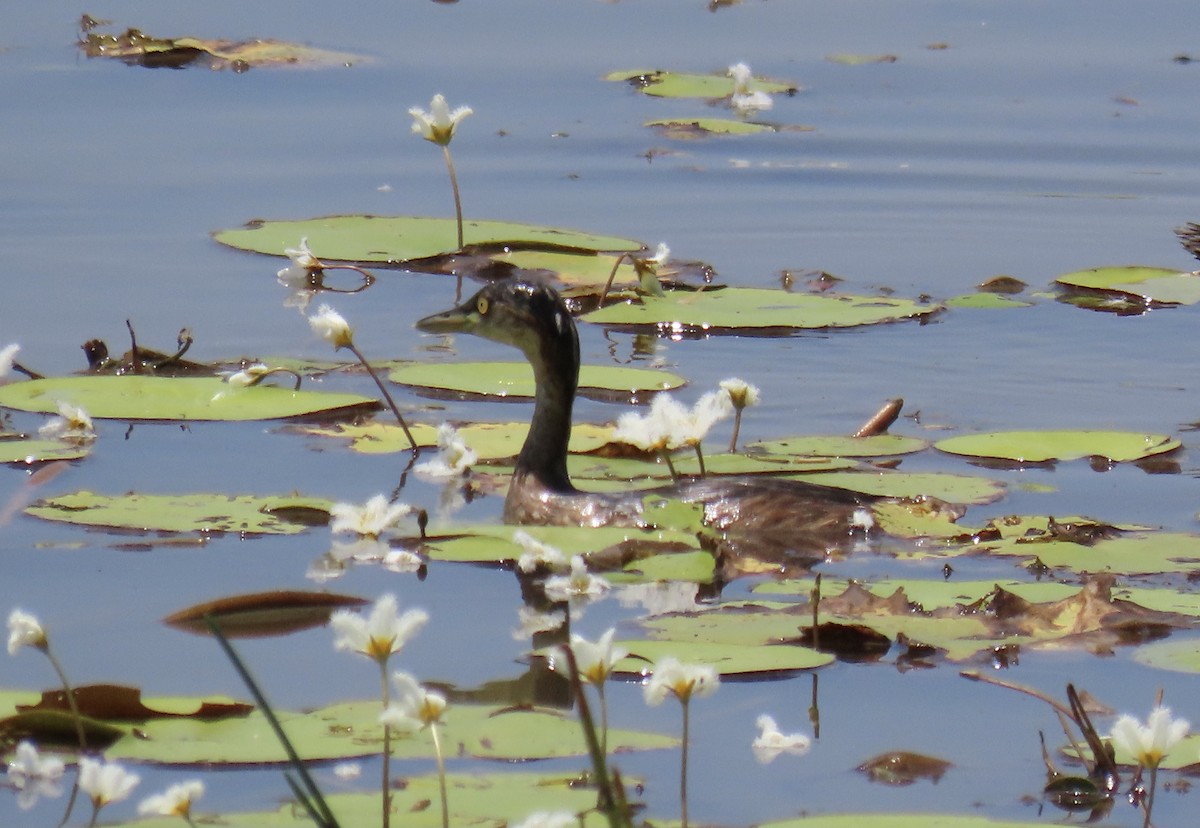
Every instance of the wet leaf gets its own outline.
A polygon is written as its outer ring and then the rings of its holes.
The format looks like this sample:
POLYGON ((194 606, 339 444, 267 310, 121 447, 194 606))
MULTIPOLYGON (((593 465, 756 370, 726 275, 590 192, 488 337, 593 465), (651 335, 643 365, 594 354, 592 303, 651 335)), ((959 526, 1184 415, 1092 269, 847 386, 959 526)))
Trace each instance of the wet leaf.
MULTIPOLYGON (((477 362, 412 364, 390 372, 389 379, 399 384, 467 395, 531 399, 535 390, 533 371, 529 362, 477 362)), ((583 365, 580 370, 578 394, 587 397, 617 400, 644 399, 653 392, 678 389, 687 383, 683 377, 663 371, 611 365, 583 365)))
POLYGON ((928 442, 917 438, 888 434, 867 437, 829 436, 796 436, 747 444, 747 451, 772 455, 811 456, 826 457, 882 457, 909 454, 928 448, 928 442))
POLYGON ((78 44, 89 58, 97 57, 118 59, 126 63, 143 66, 176 68, 199 61, 212 69, 232 69, 238 72, 254 67, 273 66, 348 66, 368 60, 362 56, 326 50, 304 45, 266 39, 235 41, 189 37, 159 38, 147 35, 137 29, 131 28, 120 34, 105 34, 88 29, 78 44))
MULTIPOLYGON (((358 215, 338 215, 304 220, 252 221, 243 228, 219 231, 213 235, 219 243, 242 250, 282 256, 285 248, 295 247, 301 238, 307 237, 313 254, 322 260, 395 264, 457 254, 457 224, 454 219, 407 216, 397 217, 358 215)), ((469 220, 464 223, 465 251, 498 252, 511 249, 569 252, 626 251, 635 252, 643 249, 643 244, 634 240, 511 222, 469 220)))
POLYGON ((885 471, 844 471, 840 472, 820 472, 804 479, 817 484, 891 498, 910 498, 931 497, 954 504, 989 504, 1004 497, 1006 486, 1001 482, 984 478, 935 472, 923 473, 912 473, 885 471))
POLYGON ((693 292, 672 291, 661 297, 645 297, 640 303, 623 303, 608 306, 584 315, 582 319, 587 322, 625 328, 651 327, 674 333, 701 333, 780 334, 790 330, 856 326, 898 321, 932 315, 942 307, 889 297, 842 296, 802 294, 755 288, 727 288, 720 290, 693 292))
MULTIPOLYGON (((489 258, 493 261, 522 270, 545 273, 567 286, 583 286, 602 287, 608 280, 618 256, 600 253, 572 253, 532 250, 516 250, 492 254, 489 258)), ((626 258, 621 262, 613 279, 614 287, 637 285, 638 278, 631 262, 626 258)))
POLYGON ((1064 568, 1079 571, 1124 574, 1145 574, 1200 571, 1200 537, 1181 533, 1150 533, 1130 535, 1100 540, 1089 546, 1062 540, 1043 540, 1036 536, 981 542, 973 548, 981 554, 1021 556, 1031 561, 1035 559, 1051 569, 1064 568))
POLYGON ((894 751, 874 757, 858 766, 857 770, 867 775, 871 781, 894 786, 906 786, 922 779, 937 783, 952 764, 946 761, 931 756, 905 751, 894 751))
POLYGON ((1160 669, 1189 673, 1200 673, 1200 642, 1195 639, 1187 639, 1176 641, 1165 641, 1141 646, 1135 650, 1133 656, 1134 660, 1144 665, 1160 669))
POLYGON ((664 129, 669 137, 685 137, 701 134, 742 135, 776 132, 776 128, 768 124, 750 122, 733 119, 701 117, 697 118, 665 118, 650 120, 643 124, 648 127, 658 127, 664 129))
POLYGON ((1058 277, 1054 282, 1068 289, 1120 294, 1150 304, 1195 304, 1200 301, 1200 276, 1193 272, 1182 272, 1170 269, 1139 266, 1120 266, 1088 269, 1065 274, 1058 277))
POLYGON ((1058 460, 1072 460, 1097 456, 1117 462, 1132 461, 1170 452, 1180 447, 1181 442, 1167 435, 1147 434, 1111 431, 1088 431, 1047 430, 1043 431, 1011 431, 966 435, 948 438, 934 443, 935 448, 948 453, 977 457, 1004 459, 1019 463, 1039 463, 1058 460))
POLYGON ((672 638, 643 641, 622 641, 619 645, 631 654, 617 664, 613 671, 620 674, 647 675, 653 663, 667 656, 673 656, 686 663, 700 663, 712 665, 720 675, 746 678, 818 668, 834 662, 833 656, 809 648, 784 644, 751 647, 723 642, 713 642, 681 635, 672 638))
POLYGON ((994 292, 981 292, 956 297, 946 300, 945 305, 951 308, 974 309, 1007 309, 1029 307, 1034 303, 1027 301, 1014 299, 994 292))
POLYGON ((326 624, 334 610, 349 607, 359 607, 369 602, 364 599, 331 593, 289 590, 279 590, 250 594, 233 595, 185 608, 163 619, 163 623, 181 630, 201 635, 212 635, 206 617, 217 622, 223 634, 230 638, 266 637, 286 634, 326 624))
MULTIPOLYGON (((733 79, 723 71, 710 74, 675 72, 660 70, 621 70, 609 73, 604 79, 610 81, 624 81, 645 94, 658 97, 681 97, 720 98, 732 95, 734 88, 733 79)), ((755 77, 748 83, 748 91, 759 91, 775 94, 795 94, 801 87, 795 84, 755 77)))
POLYGON ((78 376, 33 380, 0 385, 0 406, 29 412, 56 413, 61 401, 84 408, 92 418, 132 420, 246 421, 314 416, 343 416, 380 408, 379 402, 372 398, 354 394, 311 391, 263 385, 236 389, 217 377, 181 378, 124 375, 120 376, 78 376))
POLYGON ((60 460, 73 460, 85 457, 90 453, 90 448, 86 446, 70 444, 62 441, 21 438, 0 439, 0 463, 19 463, 28 464, 60 460))
POLYGON ((24 510, 27 514, 46 520, 87 526, 148 532, 184 532, 262 534, 296 534, 307 530, 307 525, 288 521, 272 511, 284 506, 300 506, 327 511, 332 503, 315 498, 289 497, 232 496, 216 493, 205 494, 155 495, 132 493, 113 496, 81 491, 38 501, 24 510))

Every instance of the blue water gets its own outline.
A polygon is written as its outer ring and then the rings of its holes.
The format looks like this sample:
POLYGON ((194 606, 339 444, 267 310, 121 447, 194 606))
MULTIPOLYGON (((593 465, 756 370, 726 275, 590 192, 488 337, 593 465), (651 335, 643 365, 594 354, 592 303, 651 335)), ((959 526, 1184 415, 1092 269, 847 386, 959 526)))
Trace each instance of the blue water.
MULTIPOLYGON (((453 207, 437 150, 410 135, 407 109, 438 92, 475 110, 453 145, 468 216, 546 223, 670 244, 675 257, 710 262, 726 283, 772 287, 783 270, 825 269, 853 289, 950 298, 997 274, 1011 274, 1041 292, 1059 272, 1127 262, 1192 270, 1171 229, 1200 216, 1199 67, 1171 60, 1194 49, 1200 11, 1182 0, 1141 8, 1118 2, 749 2, 710 13, 699 0, 417 3, 214 2, 190 6, 115 0, 83 10, 60 2, 14 5, 0 14, 0 254, 6 269, 0 306, 0 345, 20 341, 22 362, 49 375, 82 369, 81 342, 97 335, 122 351, 127 318, 144 344, 165 349, 187 325, 196 359, 328 354, 274 284, 280 261, 218 247, 209 233, 257 218, 295 218, 347 212, 450 215, 453 207), (767 117, 816 129, 742 139, 672 140, 640 126, 647 118, 706 112, 703 102, 655 100, 599 78, 611 70, 654 66, 708 72, 738 61, 806 87, 767 117), (232 72, 150 70, 81 57, 73 44, 82 11, 155 34, 296 40, 368 56, 352 68, 232 72), (848 67, 824 60, 832 52, 896 53, 897 63, 848 67)), ((1190 423, 1199 419, 1193 366, 1200 360, 1193 307, 1124 318, 1073 309, 1041 294, 1029 310, 948 312, 931 323, 766 340, 725 337, 661 343, 657 356, 692 382, 687 399, 732 373, 761 385, 765 402, 746 420, 747 439, 848 431, 888 398, 902 395, 921 419, 900 429, 923 436, 1017 427, 1120 428, 1181 436, 1180 474, 1152 476, 1132 467, 1096 474, 1083 463, 998 476, 1015 485, 1006 501, 972 511, 972 519, 1010 512, 1076 512, 1194 532, 1198 488, 1190 423), (1055 485, 1053 494, 1028 493, 1021 482, 1055 485)), ((810 756, 759 768, 747 751, 757 713, 772 711, 786 731, 804 727, 812 679, 732 684, 696 707, 692 819, 742 825, 809 811, 928 809, 1038 819, 1022 798, 1042 787, 1036 731, 1058 726, 1038 703, 962 681, 952 665, 904 674, 885 666, 838 666, 821 672, 822 738, 810 756), (850 769, 893 747, 934 753, 957 764, 938 784, 895 790, 870 785, 850 769)), ((117 549, 128 538, 18 518, 0 530, 0 609, 19 605, 43 617, 74 680, 136 682, 150 694, 243 693, 211 643, 162 628, 157 620, 177 608, 232 592, 310 585, 303 572, 329 541, 322 531, 291 538, 215 539, 200 548, 117 549)), ((293 491, 355 502, 397 485, 402 459, 359 455, 266 425, 101 425, 94 454, 36 492, 293 491)), ((435 618, 404 654, 404 665, 423 677, 469 686, 518 673, 524 645, 509 638, 520 596, 504 572, 439 565, 425 582, 360 567, 332 587, 369 597, 391 589, 435 618)), ((1125 656, 1028 655, 1006 676, 1058 695, 1071 679, 1120 709, 1145 715, 1160 684, 1178 712, 1198 721, 1194 679, 1134 667, 1125 656)), ((279 705, 312 706, 373 691, 372 669, 332 650, 327 630, 243 647, 279 705)), ((411 322, 452 302, 451 280, 387 271, 366 296, 336 299, 372 358, 431 358, 411 322)), ((272 806, 286 791, 276 771, 210 774, 202 811, 272 806)), ((674 817, 674 755, 623 756, 628 772, 647 775, 650 816, 674 817)), ((612 688, 616 722, 674 729, 674 711, 643 709, 636 686, 612 688)), ((630 356, 630 335, 583 329, 584 360, 599 364, 630 356)), ((414 415, 424 420, 528 417, 527 405, 455 405, 414 415)), ((4 665, 5 687, 50 687, 49 668, 28 651, 4 665)), ((0 824, 53 825, 58 804, 25 815, 0 795, 0 824)), ((1159 796, 1156 825, 1183 825, 1194 807, 1188 796, 1159 796)), ((581 629, 591 637, 633 614, 607 603, 589 610, 581 629)), ((904 467, 989 474, 943 456, 920 456, 904 467)), ((26 472, 0 469, 0 500, 20 495, 26 472)), ((855 563, 856 573, 904 574, 904 566, 885 558, 855 563)), ((623 408, 583 401, 581 419, 611 421, 623 408)), ((484 342, 457 341, 458 356, 505 358, 484 342)), ((470 507, 459 520, 498 519, 495 498, 470 507)), ((404 498, 432 506, 437 489, 413 482, 404 498)), ((1110 825, 1141 824, 1134 810, 1118 805, 1110 825)), ((146 769, 145 792, 178 776, 146 769)), ((32 430, 41 419, 13 413, 10 426, 32 430)), ((371 394, 360 379, 328 382, 371 394)), ((398 390, 403 406, 429 404, 398 390)), ((129 803, 106 816, 132 817, 129 803)))

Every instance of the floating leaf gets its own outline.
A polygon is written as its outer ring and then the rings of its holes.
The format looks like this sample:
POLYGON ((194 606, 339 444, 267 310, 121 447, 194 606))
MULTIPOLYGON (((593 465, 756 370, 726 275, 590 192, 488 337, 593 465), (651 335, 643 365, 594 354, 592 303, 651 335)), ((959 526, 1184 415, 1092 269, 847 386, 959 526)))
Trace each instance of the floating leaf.
POLYGON ((41 500, 25 509, 26 514, 47 520, 88 526, 145 531, 263 534, 296 534, 306 530, 308 525, 284 519, 285 507, 323 510, 327 513, 331 502, 313 498, 291 497, 232 496, 221 494, 154 495, 133 493, 113 496, 82 491, 41 500))
POLYGON ((851 813, 808 817, 760 824, 759 828, 1044 828, 1046 822, 1034 821, 994 820, 976 815, 965 815, 922 813, 893 814, 889 813, 851 813))
POLYGON ((21 463, 28 464, 60 460, 73 460, 85 457, 89 454, 89 447, 55 440, 21 439, 0 439, 0 463, 21 463))
POLYGON ((131 28, 120 34, 103 34, 87 29, 78 44, 89 58, 97 57, 118 59, 126 63, 143 66, 177 68, 202 60, 211 69, 230 68, 239 73, 253 67, 272 66, 348 66, 367 59, 361 56, 275 40, 256 39, 245 41, 206 39, 192 37, 158 38, 147 35, 137 29, 131 28))
POLYGON ((932 472, 926 473, 909 473, 886 471, 847 471, 843 472, 821 472, 804 478, 809 482, 883 497, 900 498, 932 497, 954 504, 987 504, 1002 499, 1006 490, 1005 485, 1001 482, 979 477, 932 472))
POLYGON ((841 296, 787 293, 782 291, 756 288, 727 288, 720 290, 693 292, 672 291, 661 297, 645 297, 640 303, 619 303, 602 308, 581 317, 587 322, 628 328, 653 327, 675 333, 692 332, 758 334, 782 333, 794 329, 810 329, 867 325, 927 316, 941 310, 941 306, 888 297, 841 296))
MULTIPOLYGON (((401 367, 391 372, 388 379, 399 384, 472 395, 525 399, 534 397, 535 385, 533 371, 529 363, 523 362, 476 362, 415 364, 401 367)), ((670 372, 621 366, 583 365, 580 370, 578 392, 581 396, 605 399, 637 400, 657 391, 678 389, 687 383, 685 379, 670 372)))
POLYGON ((1124 536, 1099 540, 1090 546, 1068 541, 1031 538, 1017 538, 976 544, 972 549, 981 554, 1018 556, 1037 561, 1049 568, 1062 568, 1090 572, 1107 572, 1133 575, 1200 571, 1200 536, 1178 533, 1150 533, 1124 536))
MULTIPOLYGON (((719 98, 731 96, 735 88, 733 79, 724 72, 708 74, 673 72, 661 70, 621 70, 609 73, 604 79, 608 81, 625 81, 647 95, 659 97, 682 97, 719 98)), ((801 88, 796 84, 753 77, 748 84, 748 91, 760 91, 775 94, 794 94, 801 88)))
POLYGON ((825 60, 831 63, 854 66, 871 64, 894 63, 899 60, 898 56, 891 54, 865 54, 843 53, 826 54, 825 60))
POLYGON ((163 619, 164 624, 189 632, 202 635, 212 635, 207 619, 215 620, 223 634, 230 638, 262 637, 281 635, 326 624, 334 610, 349 607, 359 607, 367 603, 365 599, 331 593, 288 590, 277 590, 266 592, 229 596, 183 609, 163 619))
POLYGON ((1008 431, 958 436, 936 442, 934 446, 941 451, 961 455, 1008 460, 1019 463, 1038 463, 1059 460, 1071 460, 1096 456, 1103 457, 1115 462, 1131 461, 1166 453, 1179 448, 1181 444, 1179 440, 1163 435, 1110 431, 1088 431, 1048 430, 1044 431, 1008 431))
MULTIPOLYGON (((252 221, 243 228, 219 231, 213 235, 219 243, 243 250, 281 256, 285 248, 295 247, 301 238, 307 237, 313 254, 324 260, 393 264, 438 257, 458 253, 457 224, 454 219, 406 216, 339 215, 304 220, 252 221)), ((534 250, 592 252, 602 251, 635 252, 644 249, 640 242, 628 239, 511 222, 469 220, 464 222, 465 249, 480 251, 512 248, 534 250)))
POLYGON ((892 751, 872 758, 857 767, 857 770, 867 775, 872 782, 896 786, 906 786, 922 779, 937 783, 952 765, 951 763, 931 756, 904 751, 892 751))
MULTIPOLYGON (((584 555, 592 566, 603 565, 618 569, 633 560, 664 552, 677 552, 697 549, 698 542, 693 532, 673 530, 643 530, 619 527, 577 527, 529 526, 522 529, 538 540, 562 551, 565 556, 584 555)), ((523 553, 523 548, 513 541, 514 527, 484 526, 462 527, 453 535, 428 537, 422 541, 421 551, 434 560, 482 563, 512 563, 523 553)))
POLYGON ((1160 642, 1140 647, 1134 652, 1133 659, 1144 665, 1155 668, 1190 673, 1200 673, 1200 642, 1194 639, 1160 642))
POLYGON ((1119 266, 1088 269, 1065 274, 1056 278, 1056 283, 1070 289, 1122 294, 1149 304, 1195 304, 1200 302, 1200 275, 1193 272, 1182 272, 1170 269, 1140 266, 1119 266))
POLYGON ((1027 301, 1019 300, 994 292, 980 292, 956 297, 946 300, 945 305, 951 308, 974 309, 1006 309, 1030 307, 1033 303, 1027 301))
MULTIPOLYGON (((333 426, 299 426, 294 430, 310 435, 351 440, 351 449, 368 454, 391 453, 409 451, 409 443, 401 428, 395 423, 372 422, 363 424, 340 423, 333 426)), ((519 423, 478 423, 458 428, 458 435, 477 455, 481 461, 513 459, 517 456, 529 430, 529 422, 519 423)), ((573 453, 594 451, 611 442, 612 427, 580 423, 573 426, 569 448, 573 453)), ((437 429, 429 425, 413 424, 410 429, 415 441, 422 447, 436 445, 437 429)))
MULTIPOLYGON (((548 273, 567 286, 587 286, 600 287, 607 283, 619 256, 600 253, 563 252, 532 250, 514 250, 490 255, 492 261, 522 270, 548 273)), ((621 262, 613 279, 613 286, 632 285, 639 281, 632 263, 626 258, 621 262)))
POLYGON ((380 408, 378 400, 355 394, 310 391, 262 385, 236 388, 216 377, 180 378, 123 375, 119 376, 78 376, 32 380, 0 386, 0 406, 31 412, 56 413, 60 402, 66 402, 83 408, 91 417, 130 420, 189 420, 244 421, 301 417, 314 415, 341 416, 380 408))
POLYGON ((776 455, 832 457, 882 457, 908 454, 928 448, 929 443, 918 438, 888 434, 866 437, 828 436, 796 436, 747 444, 747 451, 776 455))
POLYGON ((636 641, 622 641, 618 645, 629 652, 629 656, 617 663, 613 671, 620 674, 646 675, 654 663, 667 656, 673 656, 686 663, 701 663, 711 665, 723 676, 750 677, 812 669, 824 666, 834 661, 833 656, 805 647, 783 644, 749 647, 740 644, 699 640, 682 636, 662 640, 636 641))
POLYGON ((776 128, 768 124, 758 123, 724 118, 701 117, 697 118, 664 118, 647 121, 643 126, 663 128, 670 137, 682 137, 701 134, 743 135, 776 132, 776 128))

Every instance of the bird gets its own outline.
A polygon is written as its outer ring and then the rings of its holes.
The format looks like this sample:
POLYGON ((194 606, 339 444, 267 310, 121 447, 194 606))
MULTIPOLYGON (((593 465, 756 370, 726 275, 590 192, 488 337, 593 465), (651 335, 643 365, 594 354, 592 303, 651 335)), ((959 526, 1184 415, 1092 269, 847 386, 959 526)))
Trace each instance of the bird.
POLYGON ((602 526, 648 527, 652 522, 646 515, 647 500, 658 497, 702 505, 704 524, 728 538, 781 548, 789 554, 824 558, 829 552, 861 543, 874 525, 868 506, 876 498, 814 484, 759 475, 715 476, 682 479, 666 487, 622 493, 581 491, 572 483, 566 466, 580 362, 579 336, 572 315, 557 291, 547 283, 528 277, 513 277, 489 283, 459 306, 417 320, 416 329, 430 334, 466 333, 520 349, 532 367, 535 380, 535 403, 529 431, 516 461, 504 508, 504 522, 517 525, 602 526))

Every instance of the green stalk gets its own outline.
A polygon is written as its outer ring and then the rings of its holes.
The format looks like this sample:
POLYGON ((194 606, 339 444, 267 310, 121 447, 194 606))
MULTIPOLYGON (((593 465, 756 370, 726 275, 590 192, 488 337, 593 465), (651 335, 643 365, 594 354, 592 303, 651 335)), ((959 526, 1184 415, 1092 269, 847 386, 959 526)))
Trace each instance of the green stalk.
POLYGON ((429 726, 437 763, 442 809, 442 822, 443 828, 449 828, 448 802, 447 787, 444 757, 436 722, 431 722, 429 726))
MULTIPOLYGON (((383 723, 383 747, 381 793, 382 807, 382 828, 389 828, 390 822, 390 725, 383 723)), ((387 674, 386 658, 378 661, 380 669, 381 681, 382 710, 386 710, 390 701, 390 691, 387 674)))
POLYGON ((371 376, 397 420, 410 444, 415 456, 419 454, 419 449, 400 410, 381 379, 362 353, 353 342, 348 342, 347 346, 371 376))
POLYGON ((680 787, 681 809, 681 828, 688 828, 687 781, 688 756, 689 742, 689 701, 681 698, 683 714, 682 746, 681 753, 681 778, 680 787))
POLYGON ((448 144, 443 144, 442 147, 446 164, 449 174, 455 204, 457 224, 457 248, 460 252, 464 248, 463 216, 459 188, 455 168, 448 144))
POLYGON ((87 750, 86 738, 81 714, 71 686, 60 663, 51 651, 47 641, 41 649, 49 660, 63 687, 65 697, 73 717, 77 736, 81 752, 87 750))

